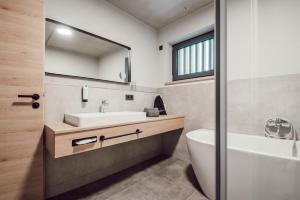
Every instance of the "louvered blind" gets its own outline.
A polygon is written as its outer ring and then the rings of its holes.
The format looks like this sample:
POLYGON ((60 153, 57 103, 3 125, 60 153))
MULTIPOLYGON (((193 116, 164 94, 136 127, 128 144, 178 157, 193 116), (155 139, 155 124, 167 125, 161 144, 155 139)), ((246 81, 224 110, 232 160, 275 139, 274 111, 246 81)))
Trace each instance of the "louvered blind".
POLYGON ((214 48, 214 40, 213 35, 214 37, 213 31, 208 33, 204 34, 186 41, 177 44, 173 46, 173 80, 178 80, 197 77, 213 75, 214 67, 214 60, 213 56, 214 48))

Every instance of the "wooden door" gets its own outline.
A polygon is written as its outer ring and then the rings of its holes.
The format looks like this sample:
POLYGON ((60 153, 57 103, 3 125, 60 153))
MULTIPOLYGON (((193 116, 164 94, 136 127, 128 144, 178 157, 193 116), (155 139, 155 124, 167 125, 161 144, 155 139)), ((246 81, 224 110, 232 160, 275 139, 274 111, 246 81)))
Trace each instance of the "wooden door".
POLYGON ((44 50, 44 15, 43 0, 0 0, 0 200, 38 200, 44 198, 43 154, 43 140, 42 133, 44 124, 43 120, 43 78, 44 74, 43 70, 44 50), (32 109, 33 98, 19 98, 18 95, 31 95, 36 93, 41 97, 35 102, 40 104, 40 108, 32 109))

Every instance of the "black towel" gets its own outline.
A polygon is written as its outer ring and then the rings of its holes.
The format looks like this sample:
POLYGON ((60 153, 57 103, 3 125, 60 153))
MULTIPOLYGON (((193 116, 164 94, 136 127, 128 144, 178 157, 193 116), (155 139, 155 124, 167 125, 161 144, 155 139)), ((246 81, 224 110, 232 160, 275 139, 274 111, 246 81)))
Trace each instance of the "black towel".
POLYGON ((156 96, 154 103, 154 108, 158 108, 160 116, 161 115, 167 115, 164 105, 162 98, 160 96, 156 96))

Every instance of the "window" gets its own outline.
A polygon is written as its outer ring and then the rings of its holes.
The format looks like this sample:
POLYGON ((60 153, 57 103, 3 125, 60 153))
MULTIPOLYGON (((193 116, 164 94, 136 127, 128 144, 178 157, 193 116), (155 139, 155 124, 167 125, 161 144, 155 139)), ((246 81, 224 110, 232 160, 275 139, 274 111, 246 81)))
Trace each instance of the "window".
POLYGON ((213 45, 214 47, 214 32, 212 31, 207 33, 185 41, 181 42, 177 44, 173 45, 173 70, 172 68, 173 74, 173 81, 186 79, 199 77, 210 76, 214 74, 213 52, 214 50, 213 45))

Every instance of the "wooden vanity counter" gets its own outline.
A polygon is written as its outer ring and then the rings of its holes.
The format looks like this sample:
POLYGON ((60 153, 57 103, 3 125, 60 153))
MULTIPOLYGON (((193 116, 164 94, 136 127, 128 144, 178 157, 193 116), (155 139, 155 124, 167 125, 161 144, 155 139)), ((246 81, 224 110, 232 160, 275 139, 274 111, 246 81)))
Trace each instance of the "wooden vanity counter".
POLYGON ((69 125, 65 123, 49 123, 45 125, 46 147, 51 155, 55 158, 76 154, 101 148, 117 144, 135 140, 183 128, 184 126, 184 116, 166 115, 168 116, 152 117, 147 118, 141 121, 101 126, 85 127, 77 127, 69 125))

